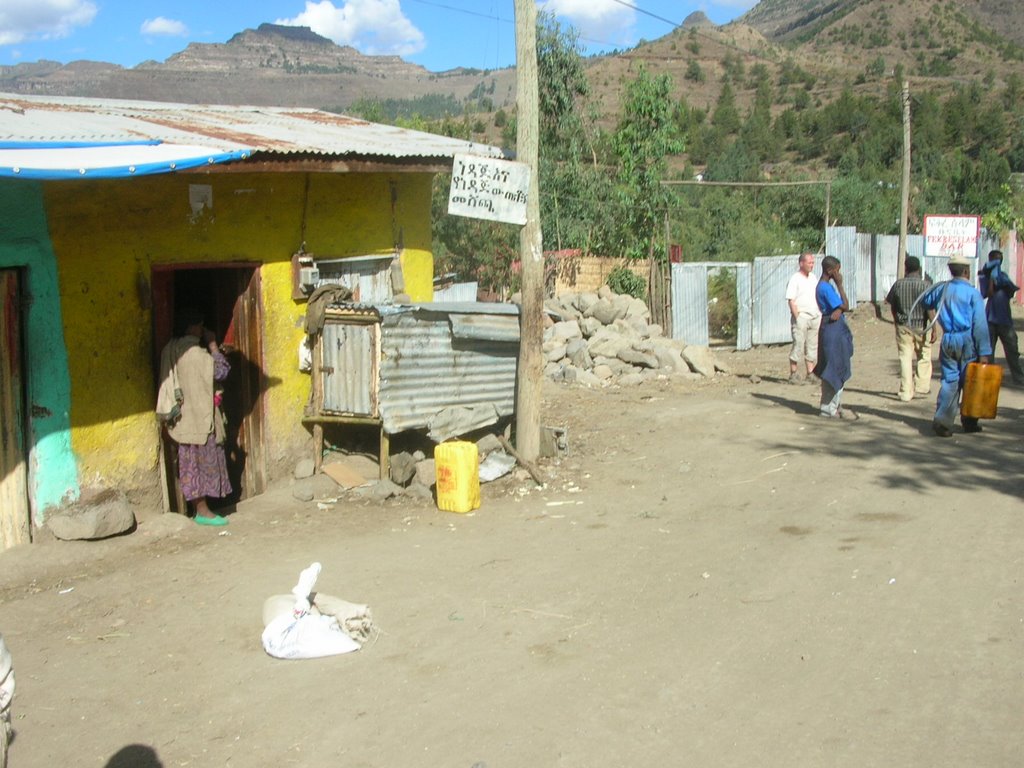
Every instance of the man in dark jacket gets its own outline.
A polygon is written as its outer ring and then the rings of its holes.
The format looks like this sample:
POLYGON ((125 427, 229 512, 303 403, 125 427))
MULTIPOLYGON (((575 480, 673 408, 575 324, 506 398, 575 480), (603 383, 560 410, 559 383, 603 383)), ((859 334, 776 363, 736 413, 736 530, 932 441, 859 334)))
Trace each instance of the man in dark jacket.
POLYGON ((931 280, 922 276, 920 262, 917 257, 909 256, 905 260, 905 277, 895 280, 886 297, 886 301, 890 306, 895 327, 900 372, 899 399, 905 402, 912 400, 916 392, 926 396, 930 391, 930 382, 932 373, 931 338, 925 331, 927 321, 924 309, 919 303, 915 306, 918 299, 931 285, 931 280))

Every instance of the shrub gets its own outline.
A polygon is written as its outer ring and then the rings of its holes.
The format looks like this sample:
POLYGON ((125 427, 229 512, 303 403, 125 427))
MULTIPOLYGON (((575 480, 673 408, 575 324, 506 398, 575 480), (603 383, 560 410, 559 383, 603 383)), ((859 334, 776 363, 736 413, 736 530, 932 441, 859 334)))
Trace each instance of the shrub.
POLYGON ((607 281, 607 285, 615 292, 619 294, 625 294, 643 300, 646 294, 646 280, 642 277, 623 266, 615 268, 609 275, 607 281))

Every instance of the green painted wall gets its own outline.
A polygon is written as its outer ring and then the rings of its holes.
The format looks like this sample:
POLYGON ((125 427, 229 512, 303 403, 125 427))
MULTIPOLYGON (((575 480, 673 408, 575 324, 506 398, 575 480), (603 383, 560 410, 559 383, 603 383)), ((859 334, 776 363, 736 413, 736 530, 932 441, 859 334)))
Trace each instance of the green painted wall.
POLYGON ((77 463, 72 451, 69 419, 71 391, 67 356, 63 333, 60 297, 55 257, 50 242, 41 183, 18 180, 0 180, 0 268, 21 267, 23 276, 22 291, 29 304, 25 317, 24 342, 29 423, 26 441, 30 449, 29 486, 34 515, 40 522, 46 509, 67 500, 77 499, 79 494, 77 463))

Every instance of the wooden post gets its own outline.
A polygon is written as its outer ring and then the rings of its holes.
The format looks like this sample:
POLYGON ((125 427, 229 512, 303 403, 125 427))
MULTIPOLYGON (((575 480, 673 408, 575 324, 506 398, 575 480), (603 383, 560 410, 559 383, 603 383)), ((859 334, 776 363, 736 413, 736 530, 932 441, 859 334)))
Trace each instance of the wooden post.
POLYGON ((899 241, 897 259, 897 278, 905 277, 905 269, 904 262, 906 255, 909 209, 909 202, 911 171, 911 121, 909 83, 905 79, 902 84, 903 146, 901 190, 901 208, 899 241))
POLYGON ((517 100, 517 160, 527 164, 531 169, 527 203, 527 221, 520 234, 520 252, 522 287, 522 301, 520 309, 520 343, 516 405, 516 449, 525 461, 537 460, 540 452, 540 413, 543 367, 542 345, 543 337, 544 265, 539 210, 538 153, 539 142, 538 85, 536 44, 536 0, 515 0, 517 100))
POLYGON ((830 220, 831 208, 831 180, 825 183, 826 190, 825 205, 825 236, 827 239, 827 229, 831 224, 830 220))
MULTIPOLYGON (((323 394, 323 376, 322 353, 323 338, 322 332, 317 335, 312 354, 311 379, 311 416, 318 417, 322 416, 323 394)), ((314 474, 319 474, 322 470, 324 446, 324 435, 322 422, 316 421, 313 426, 314 462, 314 474)))

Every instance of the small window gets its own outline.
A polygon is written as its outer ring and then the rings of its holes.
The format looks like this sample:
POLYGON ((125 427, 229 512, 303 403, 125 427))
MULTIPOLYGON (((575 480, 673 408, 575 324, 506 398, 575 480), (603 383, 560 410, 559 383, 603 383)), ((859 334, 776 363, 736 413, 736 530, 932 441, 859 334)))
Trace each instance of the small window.
POLYGON ((365 304, 388 303, 393 297, 391 277, 391 263, 395 257, 389 256, 368 256, 333 259, 316 259, 316 265, 319 271, 319 279, 317 286, 328 284, 340 284, 353 291, 353 302, 365 304))

